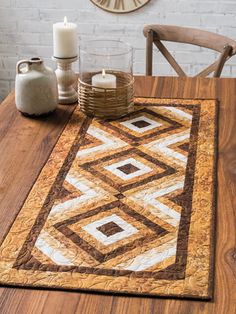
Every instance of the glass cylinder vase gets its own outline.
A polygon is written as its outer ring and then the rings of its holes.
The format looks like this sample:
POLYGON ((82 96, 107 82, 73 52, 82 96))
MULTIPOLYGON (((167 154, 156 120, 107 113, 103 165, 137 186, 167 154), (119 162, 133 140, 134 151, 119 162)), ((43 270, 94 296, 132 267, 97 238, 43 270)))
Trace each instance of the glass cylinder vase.
POLYGON ((78 91, 79 93, 79 102, 81 110, 90 116, 108 119, 118 118, 127 114, 133 110, 134 87, 133 72, 133 50, 131 46, 121 41, 113 40, 92 40, 83 42, 80 47, 79 64, 80 70, 78 91))

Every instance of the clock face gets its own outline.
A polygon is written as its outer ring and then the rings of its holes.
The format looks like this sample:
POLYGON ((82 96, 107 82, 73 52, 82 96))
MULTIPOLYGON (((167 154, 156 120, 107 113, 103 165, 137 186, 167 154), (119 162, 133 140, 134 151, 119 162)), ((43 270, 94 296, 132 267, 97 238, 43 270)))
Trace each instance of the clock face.
POLYGON ((151 0, 91 0, 94 4, 103 9, 110 12, 117 13, 125 13, 133 11, 138 9, 148 3, 151 0))

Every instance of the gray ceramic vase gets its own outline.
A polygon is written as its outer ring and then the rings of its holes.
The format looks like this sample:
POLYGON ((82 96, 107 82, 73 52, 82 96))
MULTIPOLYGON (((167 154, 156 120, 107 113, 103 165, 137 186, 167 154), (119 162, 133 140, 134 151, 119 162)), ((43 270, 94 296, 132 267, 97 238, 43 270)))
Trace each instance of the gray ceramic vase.
POLYGON ((57 79, 55 74, 53 70, 48 67, 45 67, 42 58, 32 58, 29 60, 22 60, 17 63, 16 70, 15 95, 16 107, 23 115, 35 117, 49 114, 55 110, 57 106, 58 102, 58 92, 57 79))

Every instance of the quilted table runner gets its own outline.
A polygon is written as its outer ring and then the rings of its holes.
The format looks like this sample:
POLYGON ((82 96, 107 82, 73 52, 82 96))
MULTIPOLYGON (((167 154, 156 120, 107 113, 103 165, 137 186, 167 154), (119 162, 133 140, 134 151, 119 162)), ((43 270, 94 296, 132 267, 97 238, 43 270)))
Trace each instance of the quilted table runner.
POLYGON ((212 294, 214 232, 216 169, 216 120, 217 104, 215 100, 199 100, 136 98, 135 111, 125 117, 115 121, 103 121, 86 117, 76 108, 69 122, 65 128, 18 215, 3 241, 0 248, 0 283, 6 285, 68 289, 146 295, 200 298, 210 298, 212 294))

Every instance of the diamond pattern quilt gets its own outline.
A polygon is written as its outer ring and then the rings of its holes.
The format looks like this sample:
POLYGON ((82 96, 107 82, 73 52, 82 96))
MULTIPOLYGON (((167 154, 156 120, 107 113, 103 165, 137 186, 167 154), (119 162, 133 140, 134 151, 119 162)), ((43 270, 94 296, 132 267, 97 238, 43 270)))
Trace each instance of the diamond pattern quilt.
POLYGON ((207 298, 212 297, 213 263, 216 169, 216 119, 217 104, 215 100, 198 100, 137 98, 134 112, 118 120, 106 121, 88 118, 76 108, 68 124, 59 139, 40 175, 27 198, 22 208, 0 247, 0 284, 67 289, 72 289, 144 295, 207 298))

